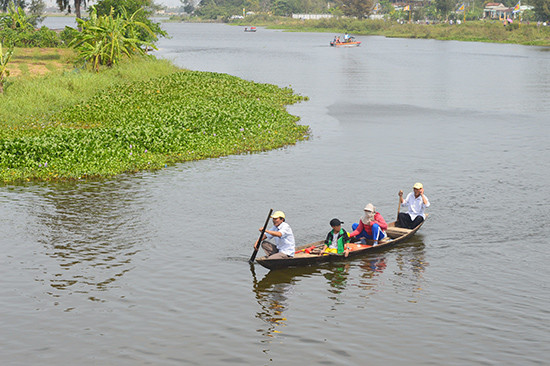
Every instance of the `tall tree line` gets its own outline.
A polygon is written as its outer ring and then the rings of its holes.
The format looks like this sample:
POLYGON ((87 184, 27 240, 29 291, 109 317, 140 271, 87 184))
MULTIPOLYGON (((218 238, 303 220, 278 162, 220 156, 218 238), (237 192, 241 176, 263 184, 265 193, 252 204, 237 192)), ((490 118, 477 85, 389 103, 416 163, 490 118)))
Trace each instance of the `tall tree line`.
POLYGON ((75 1, 67 0, 56 0, 56 3, 61 11, 65 11, 66 9, 70 14, 73 10, 77 18, 81 19, 81 7, 86 7, 86 0, 73 0, 75 1), (72 3, 74 7, 72 9, 71 7, 71 3, 72 3))
POLYGON ((27 5, 27 4, 26 0, 0 0, 0 5, 3 12, 7 12, 6 11, 12 3, 16 7, 20 7, 24 9, 27 5))

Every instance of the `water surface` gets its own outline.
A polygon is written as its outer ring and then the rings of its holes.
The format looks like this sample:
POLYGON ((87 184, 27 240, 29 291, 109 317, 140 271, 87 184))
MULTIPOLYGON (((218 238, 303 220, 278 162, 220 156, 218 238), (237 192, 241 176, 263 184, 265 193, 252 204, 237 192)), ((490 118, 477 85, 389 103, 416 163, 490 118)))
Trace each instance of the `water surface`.
POLYGON ((354 49, 329 48, 330 34, 292 33, 260 29, 255 33, 244 33, 242 28, 220 24, 164 24, 172 38, 160 41, 158 55, 189 69, 227 73, 258 82, 289 86, 311 100, 288 108, 312 129, 311 140, 270 152, 193 162, 105 181, 29 184, 0 187, 0 246, 2 250, 0 300, 3 311, 0 334, 0 358, 9 365, 47 364, 186 365, 239 364, 262 365, 304 364, 346 365, 355 364, 385 365, 546 364, 549 352, 548 217, 545 200, 550 194, 547 166, 549 162, 550 54, 545 48, 510 45, 357 37, 364 44, 354 49), (396 216, 398 190, 408 191, 416 181, 421 181, 432 204, 428 222, 412 240, 392 250, 356 260, 311 268, 269 272, 258 265, 251 270, 247 261, 269 208, 284 210, 300 244, 324 238, 333 217, 341 218, 347 230, 371 201, 389 222, 396 216))

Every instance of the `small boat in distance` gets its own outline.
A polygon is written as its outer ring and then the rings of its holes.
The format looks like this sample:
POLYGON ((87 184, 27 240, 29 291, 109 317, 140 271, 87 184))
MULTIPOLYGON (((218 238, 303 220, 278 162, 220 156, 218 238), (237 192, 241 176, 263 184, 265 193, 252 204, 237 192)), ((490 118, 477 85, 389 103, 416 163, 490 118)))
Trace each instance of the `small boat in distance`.
POLYGON ((296 252, 293 258, 277 259, 268 259, 264 256, 256 259, 257 263, 270 270, 313 265, 326 262, 349 260, 368 253, 380 252, 389 249, 413 236, 418 231, 425 221, 413 229, 409 229, 397 227, 395 222, 389 223, 386 231, 387 237, 379 241, 379 245, 372 247, 373 241, 368 239, 366 244, 356 243, 348 244, 351 248, 347 258, 341 254, 324 254, 326 255, 313 254, 314 249, 321 249, 324 245, 324 241, 319 241, 301 246, 296 248, 296 252))
POLYGON ((256 27, 249 27, 251 28, 245 27, 244 31, 247 32, 256 32, 256 27))
POLYGON ((330 42, 330 46, 337 47, 355 47, 360 46, 361 42, 362 41, 355 41, 352 36, 349 41, 343 41, 345 42, 339 41, 332 41, 330 42))

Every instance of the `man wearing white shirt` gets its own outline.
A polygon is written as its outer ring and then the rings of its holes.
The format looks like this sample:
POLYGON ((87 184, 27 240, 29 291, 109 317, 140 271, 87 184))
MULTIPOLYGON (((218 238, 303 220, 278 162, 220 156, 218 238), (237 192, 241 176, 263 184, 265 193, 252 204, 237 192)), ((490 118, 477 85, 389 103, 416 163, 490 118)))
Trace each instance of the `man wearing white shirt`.
POLYGON ((401 189, 398 194, 401 202, 401 207, 408 207, 408 213, 401 212, 398 216, 398 223, 399 227, 412 229, 418 226, 425 218, 425 208, 429 207, 430 205, 428 198, 424 194, 423 184, 419 183, 415 183, 413 187, 413 192, 410 192, 404 200, 403 197, 403 192, 401 189))
MULTIPOLYGON (((271 215, 274 226, 269 230, 265 230, 265 235, 262 241, 262 247, 267 255, 268 259, 290 258, 294 256, 295 250, 295 239, 290 225, 285 222, 285 214, 281 211, 277 211, 271 215), (274 239, 274 243, 269 240, 274 239)), ((263 227, 259 229, 262 231, 263 227)))

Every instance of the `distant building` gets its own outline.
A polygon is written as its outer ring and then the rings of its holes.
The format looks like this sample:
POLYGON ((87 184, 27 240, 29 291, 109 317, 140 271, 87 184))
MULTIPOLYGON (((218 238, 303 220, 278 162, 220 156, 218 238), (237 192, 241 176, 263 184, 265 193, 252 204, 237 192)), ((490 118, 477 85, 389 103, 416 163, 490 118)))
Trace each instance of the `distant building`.
POLYGON ((292 14, 292 18, 296 19, 311 20, 316 20, 324 18, 331 18, 334 16, 331 14, 292 14))
POLYGON ((500 19, 504 18, 505 19, 511 17, 513 8, 510 8, 505 6, 501 3, 487 3, 484 9, 484 18, 496 19, 500 19))

